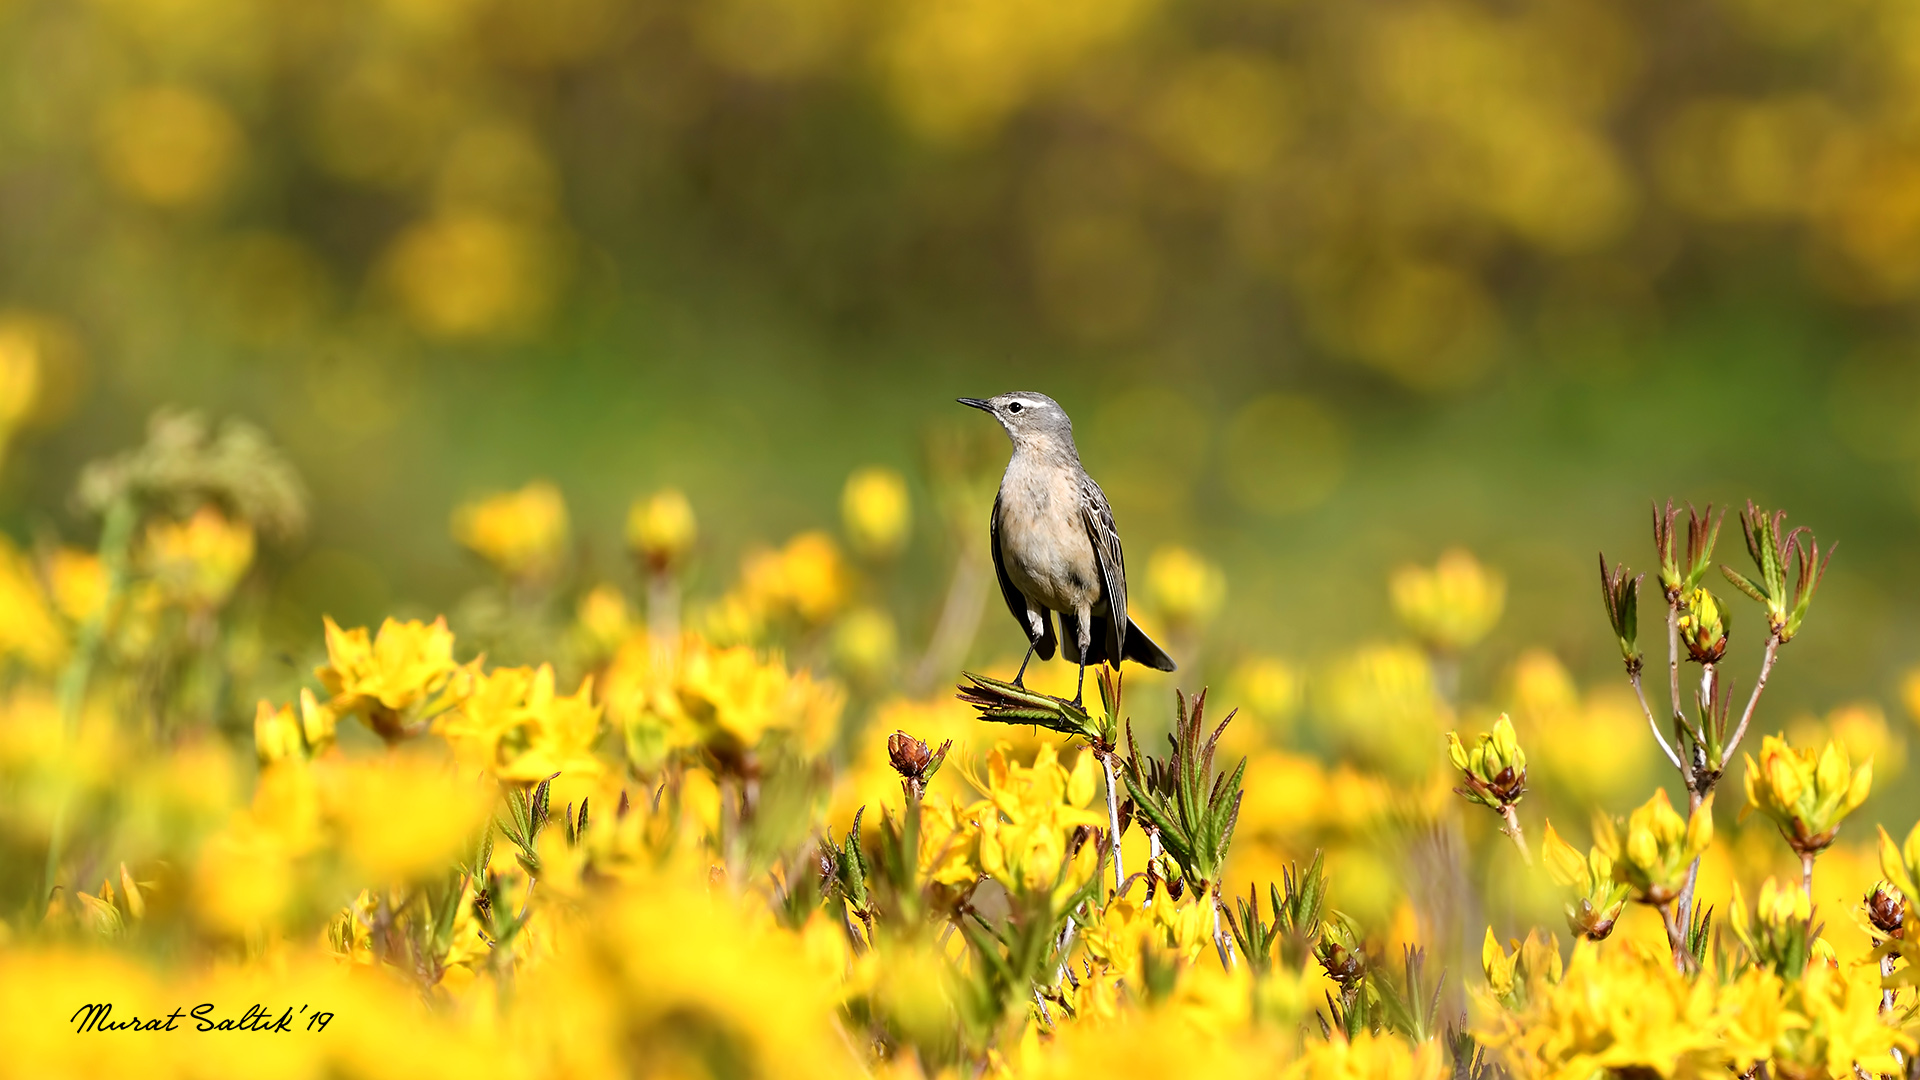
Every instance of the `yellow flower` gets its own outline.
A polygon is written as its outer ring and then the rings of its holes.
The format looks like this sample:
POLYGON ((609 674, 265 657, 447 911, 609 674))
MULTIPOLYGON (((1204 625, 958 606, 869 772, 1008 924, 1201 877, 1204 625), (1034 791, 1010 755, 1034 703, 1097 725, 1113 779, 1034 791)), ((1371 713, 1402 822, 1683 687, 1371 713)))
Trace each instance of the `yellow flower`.
POLYGON ((1920 822, 1907 835, 1904 845, 1896 846, 1884 826, 1876 826, 1879 840, 1878 851, 1882 872, 1907 898, 1920 896, 1920 887, 1915 886, 1920 880, 1920 822))
POLYGON ((356 713, 364 716, 375 731, 390 741, 404 736, 409 713, 422 709, 437 697, 458 697, 463 669, 453 661, 453 637, 443 617, 428 625, 415 620, 402 623, 388 618, 371 640, 365 628, 343 630, 328 617, 324 619, 329 662, 315 673, 332 698, 328 706, 339 713, 356 713))
POLYGON ((1607 1071, 1639 1072, 1671 1078, 1704 1078, 1724 1075, 1726 1016, 1718 1011, 1713 978, 1691 979, 1677 972, 1668 958, 1579 940, 1558 983, 1541 982, 1520 1009, 1492 1008, 1483 1010, 1473 1033, 1513 1075, 1583 1077, 1607 1071))
POLYGON ((891 670, 895 662, 898 648, 898 634, 891 616, 881 608, 861 607, 851 611, 841 619, 835 629, 833 642, 835 659, 841 669, 862 684, 879 684, 891 670))
POLYGON ((690 503, 678 489, 667 488, 633 504, 627 516, 626 535, 628 546, 651 567, 659 571, 678 561, 692 547, 697 535, 697 523, 690 503))
POLYGON ((1432 748, 1444 732, 1448 711, 1438 695, 1431 661, 1423 651, 1410 645, 1368 645, 1335 664, 1324 681, 1317 684, 1325 713, 1336 724, 1334 734, 1361 763, 1383 769, 1396 779, 1407 780, 1428 776, 1433 764, 1432 748))
POLYGON ((1650 799, 1629 816, 1624 844, 1611 817, 1596 815, 1596 847, 1612 861, 1614 879, 1633 888, 1636 901, 1658 905, 1667 903, 1677 896, 1691 861, 1711 844, 1713 834, 1711 793, 1688 819, 1682 819, 1673 808, 1664 790, 1659 788, 1650 799))
POLYGON ((494 785, 412 755, 394 754, 372 759, 335 759, 314 764, 324 816, 336 827, 341 853, 363 874, 377 882, 402 882, 445 874, 476 839, 488 819, 494 795, 494 785))
POLYGON ((1003 744, 989 754, 983 787, 990 810, 974 815, 979 831, 979 864, 982 871, 1013 891, 1050 892, 1056 904, 1088 881, 1098 869, 1099 850, 1090 840, 1072 853, 1074 831, 1082 825, 1095 829, 1105 823, 1105 814, 1087 808, 1098 792, 1091 753, 1081 753, 1072 771, 1059 764, 1052 745, 1043 743, 1031 766, 1023 767, 1010 760, 1010 749, 1003 744))
POLYGON ((1511 672, 1512 695, 1511 715, 1529 750, 1530 763, 1545 777, 1548 786, 1582 804, 1613 802, 1639 785, 1654 745, 1650 738, 1623 738, 1620 733, 1645 724, 1631 690, 1621 685, 1605 684, 1583 695, 1561 661, 1544 649, 1529 649, 1516 660, 1511 672))
POLYGON ((96 554, 70 547, 61 547, 53 552, 46 561, 46 574, 49 592, 56 608, 72 624, 81 625, 102 612, 107 598, 108 583, 104 565, 96 554))
POLYGON ((1733 933, 1755 961, 1788 978, 1797 978, 1806 967, 1812 946, 1811 901, 1802 889, 1794 885, 1782 886, 1774 877, 1768 877, 1762 886, 1757 905, 1750 917, 1738 882, 1733 885, 1728 921, 1733 933))
POLYGON ((682 746, 704 741, 718 748, 751 749, 771 731, 791 735, 805 752, 816 753, 832 739, 844 702, 844 693, 835 684, 815 681, 809 672, 790 673, 778 652, 763 660, 747 646, 717 649, 689 637, 673 687, 676 711, 663 719, 670 725, 691 725, 696 737, 673 740, 682 746))
POLYGON ((210 610, 222 606, 250 567, 255 553, 255 532, 245 521, 230 521, 212 504, 203 504, 184 522, 157 521, 148 526, 138 560, 142 569, 160 589, 168 601, 193 610, 210 610))
POLYGON ((742 590, 751 606, 791 612, 809 624, 821 624, 838 611, 847 599, 849 585, 847 572, 832 540, 825 533, 809 532, 794 537, 780 551, 760 553, 749 558, 743 571, 742 590))
POLYGON ((1872 761, 1852 770, 1845 747, 1833 740, 1817 755, 1810 749, 1795 751, 1783 737, 1767 736, 1763 741, 1759 764, 1745 754, 1747 811, 1757 809, 1773 820, 1794 850, 1802 855, 1820 851, 1831 843, 1842 820, 1865 801, 1872 787, 1872 761))
POLYGON ((1814 745, 1827 733, 1845 749, 1850 760, 1872 760, 1876 782, 1884 786, 1899 777, 1905 763, 1907 746, 1904 739, 1890 722, 1881 706, 1873 701, 1856 701, 1838 705, 1821 718, 1808 715, 1795 722, 1788 731, 1788 741, 1793 744, 1814 745))
POLYGON ((276 708, 264 700, 258 703, 254 726, 257 754, 263 766, 284 760, 305 760, 321 753, 334 744, 336 733, 336 716, 332 709, 319 704, 311 690, 303 688, 300 697, 298 718, 292 705, 276 708))
POLYGON ((843 492, 841 505, 843 521, 849 542, 856 552, 873 559, 889 559, 899 554, 906 544, 911 527, 911 505, 905 480, 896 470, 876 466, 858 469, 849 477, 843 492))
POLYGON ((500 669, 476 676, 471 689, 456 709, 439 717, 433 725, 467 767, 486 769, 503 781, 536 782, 558 773, 598 775, 605 767, 592 750, 600 732, 601 708, 591 700, 592 677, 588 677, 571 697, 559 695, 555 689, 555 672, 549 663, 536 668, 523 667, 500 669))
POLYGON ((1505 581, 1501 575, 1483 566, 1467 550, 1456 548, 1445 552, 1433 568, 1407 565, 1394 572, 1391 582, 1391 598, 1395 613, 1413 634, 1429 647, 1448 652, 1460 651, 1482 640, 1498 621, 1504 606, 1505 581))
POLYGON ((1147 570, 1147 590, 1155 607, 1167 621, 1176 625, 1199 625, 1210 621, 1218 611, 1225 597, 1225 578, 1220 568, 1185 547, 1167 546, 1156 549, 1149 558, 1147 570))
POLYGON ((568 512, 559 490, 547 481, 536 481, 517 491, 494 494, 459 506, 453 514, 451 527, 454 538, 511 578, 527 580, 544 579, 552 574, 564 557, 569 534, 568 512))
POLYGON ((1694 588, 1685 598, 1677 623, 1681 639, 1693 661, 1701 663, 1717 663, 1724 655, 1728 642, 1728 629, 1730 620, 1713 594, 1705 588, 1694 588))
POLYGON ((1608 937, 1622 912, 1628 896, 1628 887, 1615 881, 1613 860, 1596 846, 1584 858, 1556 834, 1550 821, 1546 823, 1542 848, 1543 858, 1550 877, 1558 884, 1574 891, 1575 899, 1565 906, 1570 931, 1579 936, 1597 941, 1608 937))
POLYGON ((65 657, 68 639, 27 561, 9 539, 0 536, 0 655, 18 657, 34 668, 50 671, 65 657))
POLYGON ((1776 1074, 1786 1078, 1847 1077, 1858 1069, 1870 1075, 1900 1073, 1904 1065, 1896 1050, 1913 1055, 1916 1040, 1892 1025, 1881 1014, 1881 981, 1876 965, 1811 963, 1787 996, 1790 1008, 1805 1018, 1801 1023, 1786 1027, 1774 1043, 1772 1061, 1776 1074))
POLYGON ((633 623, 626 597, 617 586, 605 582, 592 588, 579 599, 576 611, 577 625, 580 633, 596 657, 603 657, 620 645, 633 632, 633 623))
POLYGON ((1284 1080, 1441 1080, 1448 1072, 1437 1041, 1431 1040, 1416 1045, 1390 1034, 1377 1035, 1364 1032, 1350 1040, 1338 1036, 1323 1040, 1311 1040, 1305 1053, 1280 1073, 1284 1080))

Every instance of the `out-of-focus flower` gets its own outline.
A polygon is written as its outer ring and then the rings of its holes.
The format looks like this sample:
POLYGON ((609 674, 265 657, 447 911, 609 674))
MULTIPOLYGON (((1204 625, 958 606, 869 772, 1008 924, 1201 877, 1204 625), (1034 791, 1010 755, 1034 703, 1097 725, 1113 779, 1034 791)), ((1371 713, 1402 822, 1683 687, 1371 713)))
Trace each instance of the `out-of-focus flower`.
POLYGON ((433 724, 466 767, 485 769, 502 780, 533 783, 558 773, 598 775, 606 768, 592 751, 601 727, 601 707, 592 701, 592 680, 588 677, 572 696, 557 694, 553 666, 544 663, 537 669, 525 667, 499 669, 475 676, 470 690, 455 709, 440 716, 433 724))
POLYGON ((644 499, 636 500, 629 510, 626 523, 626 538, 629 547, 652 569, 659 571, 677 563, 691 548, 697 536, 697 522, 691 505, 679 489, 665 488, 644 499))
POLYGON ((1225 576, 1218 566, 1185 547, 1167 546, 1156 549, 1149 557, 1147 571, 1148 593, 1155 607, 1168 622, 1176 626, 1197 626, 1209 622, 1218 612, 1225 598, 1225 576))
POLYGON ((164 207, 185 207, 210 201, 229 183, 244 149, 243 134, 231 115, 219 102, 195 90, 174 86, 160 86, 129 92, 114 100, 102 114, 96 133, 102 162, 108 175, 126 193, 142 201, 164 207))
POLYGON ((494 786, 414 755, 396 754, 373 759, 338 760, 328 769, 315 765, 325 816, 337 828, 341 854, 373 881, 399 883, 445 873, 475 840, 492 807, 494 786))
POLYGON ((535 481, 516 491, 490 495, 461 505, 452 516, 451 529, 455 539, 513 579, 536 580, 549 578, 563 560, 569 535, 569 523, 565 502, 558 489, 547 481, 535 481))
POLYGON ((328 705, 339 714, 359 714, 366 718, 370 726, 390 742, 404 736, 410 715, 442 697, 457 697, 463 690, 463 668, 453 660, 453 636, 442 616, 431 624, 385 620, 372 638, 363 627, 344 631, 328 617, 324 621, 329 661, 315 673, 332 698, 328 705))
POLYGON ((681 668, 673 684, 675 713, 665 719, 669 726, 680 726, 693 737, 689 740, 729 754, 754 747, 771 732, 794 738, 803 752, 816 753, 832 740, 844 702, 844 692, 833 683, 816 681, 808 671, 790 672, 779 653, 762 658, 747 646, 718 649, 690 640, 682 655, 681 668))
POLYGON ((1908 899, 1920 895, 1920 824, 1916 824, 1902 845, 1896 845, 1883 826, 1876 826, 1878 833, 1878 854, 1882 872, 1908 899))
POLYGON ((39 670, 51 670, 66 654, 67 638, 27 560, 7 537, 0 536, 0 655, 16 657, 39 670))
POLYGON ((1525 792, 1526 778, 1526 754, 1520 747, 1510 719, 1503 713, 1496 722, 1491 733, 1482 734, 1471 749, 1463 745, 1456 732, 1447 732, 1450 760, 1465 779, 1466 787, 1455 789, 1470 801, 1498 810, 1518 802, 1525 792))
POLYGON ((108 583, 104 565, 96 554, 75 548, 62 546, 47 556, 45 571, 49 592, 56 608, 71 624, 80 625, 101 612, 107 599, 108 583))
POLYGON ((1248 658, 1235 666, 1228 680, 1228 700, 1238 703, 1242 712, 1256 722, 1245 726, 1250 730, 1257 727, 1273 735, 1281 735, 1289 730, 1303 703, 1306 682, 1298 668, 1281 659, 1268 657, 1248 658))
POLYGON ((1481 959, 1490 994, 1509 1008, 1523 1008, 1528 999, 1561 980, 1563 966, 1558 944, 1552 935, 1542 935, 1536 930, 1530 931, 1525 942, 1511 941, 1512 953, 1502 949, 1490 926, 1483 942, 1481 959))
POLYGON ((1691 862, 1713 842, 1712 794, 1685 820, 1673 809, 1664 789, 1657 789, 1652 797, 1628 816, 1624 844, 1614 819, 1606 815, 1595 815, 1595 847, 1613 862, 1613 879, 1631 887, 1637 901, 1657 905, 1665 904, 1677 897, 1691 862))
POLYGON ((17 317, 0 317, 0 454, 33 410, 41 394, 43 356, 42 337, 36 322, 17 317))
POLYGON ((1723 657, 1727 647, 1730 618, 1710 591, 1703 588, 1696 588, 1686 595, 1678 620, 1679 631, 1690 658, 1696 663, 1716 663, 1723 657))
POLYGON ((1654 744, 1647 738, 1623 738, 1620 733, 1645 724, 1630 688, 1611 683, 1582 694, 1563 664, 1551 653, 1540 648, 1523 652, 1512 667, 1510 715, 1529 750, 1530 764, 1546 778, 1545 784, 1583 803, 1613 801, 1639 785, 1654 744))
POLYGON ((1812 908, 1810 899, 1802 889, 1791 885, 1783 886, 1772 876, 1763 883, 1754 911, 1750 917, 1738 883, 1734 884, 1728 919, 1733 933, 1754 959, 1787 979, 1797 979, 1804 971, 1811 956, 1814 929, 1811 924, 1812 908))
POLYGON ((1758 765, 1750 755, 1745 755, 1747 811, 1758 810, 1774 821, 1791 847, 1802 856, 1820 851, 1831 843, 1842 820, 1865 801, 1872 787, 1872 761, 1852 770, 1846 749, 1836 741, 1830 741, 1822 751, 1794 750, 1783 737, 1767 736, 1763 741, 1758 765))
POLYGON ((1505 585, 1504 577, 1484 566, 1466 549, 1454 548, 1444 553, 1433 568, 1409 565, 1395 571, 1391 580, 1391 598, 1395 613, 1407 628, 1428 647, 1444 652, 1459 652, 1482 640, 1498 621, 1504 607, 1505 585))
POLYGON ((825 622, 845 604, 849 587, 848 573, 836 546, 824 532, 807 532, 793 537, 783 549, 751 555, 743 569, 741 590, 749 604, 759 608, 791 612, 811 625, 825 622))
POLYGON ((562 267, 561 251, 552 235, 530 223, 486 212, 457 211, 439 214, 411 225, 395 238, 384 259, 385 276, 409 321, 422 333, 443 340, 462 341, 508 338, 531 331, 544 318, 559 287, 562 267))
POLYGON ((867 558, 884 560, 896 557, 905 546, 911 530, 912 510, 905 479, 896 470, 874 466, 856 470, 849 478, 844 488, 841 503, 842 516, 849 543, 856 552, 867 558))
POLYGON ((1871 761, 1876 781, 1884 788, 1903 772, 1907 748, 1905 738, 1889 724, 1886 714, 1878 704, 1870 701, 1857 701, 1836 706, 1823 719, 1808 715, 1796 721, 1789 727, 1788 740, 1791 744, 1814 745, 1829 737, 1838 742, 1852 761, 1871 761))
POLYGON ((1441 739, 1448 713, 1438 693, 1431 662, 1426 652, 1410 645, 1374 645, 1364 647, 1334 665, 1319 687, 1321 704, 1327 717, 1335 723, 1334 737, 1363 763, 1382 768, 1403 780, 1427 775, 1434 764, 1431 749, 1441 739))
POLYGON ((881 608, 861 607, 851 611, 841 618, 834 631, 833 645, 835 658, 840 668, 861 684, 878 684, 891 670, 897 658, 898 634, 891 616, 881 608))
POLYGON ((608 583, 598 584, 580 597, 576 610, 577 625, 596 656, 605 656, 627 639, 633 631, 633 622, 626 596, 619 587, 608 583))
POLYGON ((223 605, 253 562, 255 551, 254 530, 244 521, 231 521, 212 504, 203 504, 185 521, 156 521, 147 527, 138 563, 169 601, 195 611, 211 611, 223 605))
POLYGON ((1558 884, 1574 891, 1574 900, 1565 906, 1569 928, 1576 935, 1594 941, 1604 940, 1612 931, 1625 906, 1628 896, 1628 886, 1615 880, 1613 858, 1596 846, 1585 857, 1559 837, 1549 821, 1546 825, 1542 847, 1543 858, 1550 877, 1558 884))
POLYGON ((298 716, 293 705, 276 708, 264 700, 258 704, 254 725, 256 751, 263 766, 286 760, 305 760, 323 753, 335 743, 337 718, 332 709, 320 704, 310 689, 302 688, 298 705, 298 716))

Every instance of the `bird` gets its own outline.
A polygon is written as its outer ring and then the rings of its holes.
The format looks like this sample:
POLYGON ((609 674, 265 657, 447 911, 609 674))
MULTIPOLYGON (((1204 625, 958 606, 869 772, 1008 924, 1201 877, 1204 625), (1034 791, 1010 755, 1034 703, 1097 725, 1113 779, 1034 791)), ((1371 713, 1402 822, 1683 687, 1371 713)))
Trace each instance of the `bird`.
POLYGON ((1023 688, 1024 673, 1035 654, 1050 661, 1056 648, 1052 614, 1059 613, 1061 650, 1080 667, 1073 706, 1081 706, 1087 665, 1104 662, 1117 669, 1124 658, 1160 671, 1175 671, 1174 661, 1129 619, 1124 558, 1113 514, 1104 492, 1083 468, 1073 439, 1071 419, 1060 405, 1044 394, 1020 391, 985 399, 960 397, 957 402, 990 413, 1011 439, 1012 453, 991 511, 989 544, 999 585, 1008 607, 1028 637, 1029 647, 1012 685, 1023 688))

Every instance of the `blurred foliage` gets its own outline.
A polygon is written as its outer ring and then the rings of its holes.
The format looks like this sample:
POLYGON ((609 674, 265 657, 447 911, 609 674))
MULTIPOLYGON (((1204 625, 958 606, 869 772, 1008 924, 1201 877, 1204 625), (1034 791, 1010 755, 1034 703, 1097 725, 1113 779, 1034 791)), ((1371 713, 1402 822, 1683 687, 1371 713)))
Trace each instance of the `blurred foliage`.
MULTIPOLYGON (((1850 543, 1830 589, 1849 626, 1778 689, 1806 709, 1851 693, 1894 703, 1888 675, 1920 652, 1920 579, 1902 553, 1920 507, 1920 370, 1908 317, 1920 278, 1914 98, 1920 19, 1897 0, 1717 0, 1634 9, 1583 0, 1054 4, 743 0, 676 6, 644 0, 380 0, 316 8, 265 0, 9 0, 0 19, 0 432, 9 444, 0 516, 40 528, 75 466, 121 444, 155 406, 180 402, 259 417, 313 485, 314 531, 303 545, 263 553, 274 582, 265 619, 275 648, 293 648, 323 612, 371 623, 402 603, 447 609, 481 574, 440 528, 456 504, 545 475, 591 517, 568 523, 596 569, 619 565, 608 526, 636 492, 672 484, 715 526, 692 556, 696 579, 717 582, 749 537, 798 531, 858 465, 878 461, 918 498, 942 487, 937 516, 892 523, 880 485, 846 489, 856 554, 894 552, 899 634, 926 634, 941 607, 948 513, 981 518, 985 499, 940 479, 987 466, 950 397, 1031 384, 1064 400, 1132 543, 1204 551, 1234 584, 1213 631, 1264 650, 1311 650, 1316 626, 1369 634, 1386 608, 1378 570, 1469 543, 1514 582, 1494 645, 1460 675, 1485 687, 1522 646, 1546 642, 1583 674, 1607 663, 1569 555, 1626 534, 1609 508, 1658 488, 1788 501, 1850 543)), ((1159 576, 1171 621, 1207 611, 1208 578, 1176 560, 1159 576)), ((1223 675, 1243 658, 1209 649, 1223 675)))

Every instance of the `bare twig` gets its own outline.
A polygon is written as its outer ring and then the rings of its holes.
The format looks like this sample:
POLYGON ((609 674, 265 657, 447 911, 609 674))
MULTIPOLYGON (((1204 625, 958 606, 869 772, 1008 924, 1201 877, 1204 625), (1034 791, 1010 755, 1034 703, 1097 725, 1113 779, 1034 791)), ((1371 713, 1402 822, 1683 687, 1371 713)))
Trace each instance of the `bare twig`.
POLYGON ((1106 785, 1106 799, 1109 816, 1111 854, 1113 862, 1114 885, 1116 893, 1124 891, 1126 876, 1124 871, 1121 847, 1121 831, 1118 808, 1117 780, 1111 753, 1101 752, 1095 751, 1103 767, 1106 785))
POLYGON ((1816 854, 1811 851, 1801 853, 1803 893, 1810 902, 1812 898, 1812 880, 1816 854))
POLYGON ((1770 634, 1757 680, 1739 724, 1722 754, 1722 766, 1730 761, 1733 753, 1741 741, 1748 727, 1776 660, 1781 639, 1776 631, 1770 634))
POLYGON ((1687 774, 1687 769, 1674 749, 1664 737, 1651 710, 1644 693, 1641 675, 1638 669, 1630 672, 1630 682, 1656 741, 1668 759, 1681 774, 1684 782, 1687 774))
POLYGON ((1676 916, 1676 903, 1669 902, 1658 906, 1667 934, 1676 969, 1684 973, 1690 971, 1692 964, 1692 954, 1687 948, 1684 930, 1676 916))

